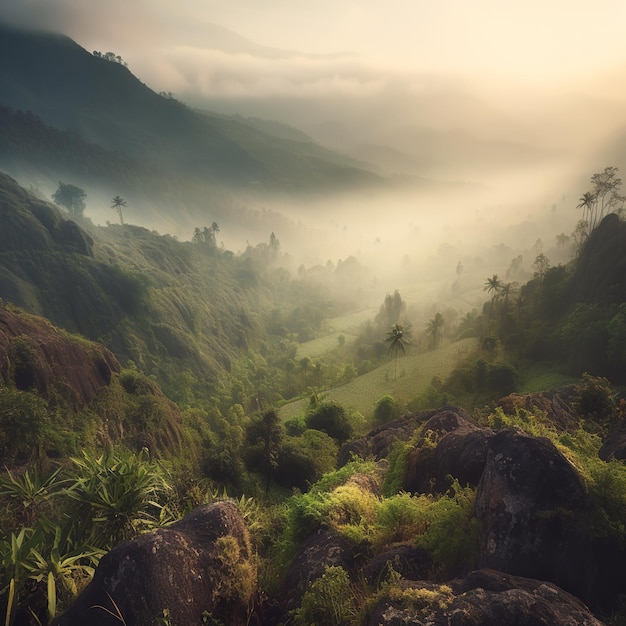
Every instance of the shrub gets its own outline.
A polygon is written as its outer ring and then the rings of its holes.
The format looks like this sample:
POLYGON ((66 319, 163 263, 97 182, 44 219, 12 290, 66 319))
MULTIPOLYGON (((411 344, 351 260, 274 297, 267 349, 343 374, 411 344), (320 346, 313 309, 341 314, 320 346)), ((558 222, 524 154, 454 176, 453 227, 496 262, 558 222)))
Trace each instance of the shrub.
POLYGON ((355 597, 351 588, 349 576, 343 568, 338 566, 326 567, 325 571, 319 578, 312 582, 303 597, 300 607, 294 611, 293 615, 295 624, 302 626, 308 626, 312 624, 322 624, 330 626, 346 626, 353 623, 357 614, 355 597))
POLYGON ((592 376, 585 372, 582 377, 582 382, 575 387, 576 397, 575 395, 574 404, 579 414, 583 417, 604 425, 610 424, 615 418, 617 414, 617 406, 614 399, 614 395, 611 389, 609 381, 605 378, 592 376))
POLYGON ((399 411, 398 406, 394 398, 389 395, 383 395, 376 403, 374 411, 374 419, 376 423, 381 424, 386 422, 398 416, 399 411))
POLYGON ((5 388, 0 390, 0 451, 5 462, 11 463, 17 459, 24 460, 44 448, 53 433, 49 431, 50 422, 48 414, 46 401, 32 393, 5 388))
POLYGON ((277 470, 275 476, 276 482, 287 487, 295 487, 303 491, 318 480, 326 473, 335 469, 338 452, 338 444, 328 435, 320 431, 309 429, 303 432, 300 437, 286 437, 281 453, 277 470))
POLYGON ((256 592, 257 586, 257 573, 255 563, 242 554, 241 548, 237 538, 231 535, 227 535, 218 538, 215 543, 217 551, 217 556, 224 570, 224 574, 219 584, 219 593, 227 599, 240 602, 245 605, 250 605, 256 592))
POLYGON ((323 402, 311 409, 306 418, 307 428, 323 431, 341 443, 349 439, 353 433, 353 429, 343 407, 335 402, 323 402))

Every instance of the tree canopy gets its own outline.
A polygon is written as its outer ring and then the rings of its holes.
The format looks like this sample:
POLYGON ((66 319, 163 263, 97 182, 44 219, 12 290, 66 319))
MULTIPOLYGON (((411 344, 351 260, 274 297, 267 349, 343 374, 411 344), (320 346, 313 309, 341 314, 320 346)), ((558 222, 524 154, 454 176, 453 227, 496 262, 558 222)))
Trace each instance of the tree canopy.
POLYGON ((58 205, 66 208, 72 217, 82 217, 86 206, 86 192, 81 188, 71 184, 64 183, 59 180, 59 185, 52 197, 53 201, 58 205))

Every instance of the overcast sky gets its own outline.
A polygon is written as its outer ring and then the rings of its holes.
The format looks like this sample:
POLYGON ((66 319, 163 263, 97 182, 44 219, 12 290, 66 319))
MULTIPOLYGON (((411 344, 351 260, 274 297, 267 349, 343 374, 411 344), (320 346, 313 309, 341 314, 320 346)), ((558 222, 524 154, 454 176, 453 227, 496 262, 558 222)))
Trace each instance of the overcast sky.
POLYGON ((333 60, 339 64, 338 78, 348 73, 345 63, 347 58, 378 71, 446 73, 471 77, 485 77, 535 82, 574 81, 621 66, 626 60, 626 38, 623 34, 626 21, 626 3, 620 0, 471 0, 235 0, 1 0, 1 16, 27 24, 64 31, 86 48, 114 48, 125 53, 134 67, 143 69, 158 64, 181 63, 184 57, 195 55, 198 60, 221 43, 212 36, 211 25, 220 25, 264 47, 321 55, 340 55, 333 60))
POLYGON ((295 123, 310 122, 307 131, 318 130, 322 139, 350 142, 333 128, 322 133, 324 119, 343 120, 347 134, 350 120, 367 130, 369 142, 382 142, 381 137, 402 134, 400 122, 443 129, 459 126, 491 139, 533 140, 588 150, 584 142, 608 135, 623 124, 623 99, 626 82, 626 3, 622 0, 335 0, 0 0, 0 19, 63 32, 89 50, 113 51, 123 56, 137 77, 157 91, 170 91, 186 100, 198 96, 245 114, 256 114, 295 123), (379 132, 375 122, 384 116, 390 119, 379 132))

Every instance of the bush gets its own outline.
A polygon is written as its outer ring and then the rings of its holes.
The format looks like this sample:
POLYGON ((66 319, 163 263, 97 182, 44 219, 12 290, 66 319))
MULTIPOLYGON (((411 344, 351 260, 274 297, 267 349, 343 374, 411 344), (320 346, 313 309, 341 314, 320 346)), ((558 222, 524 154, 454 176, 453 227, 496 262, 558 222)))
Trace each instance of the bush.
POLYGON ((0 390, 0 450, 5 463, 11 463, 17 459, 24 460, 40 451, 41 447, 47 447, 49 430, 49 419, 46 402, 36 394, 5 388, 0 390))
POLYGON ((342 406, 334 402, 324 402, 311 409, 306 418, 306 424, 308 428, 323 431, 340 443, 342 443, 349 439, 353 434, 353 429, 345 410, 342 406))
POLYGON ((376 423, 381 424, 391 420, 397 416, 398 418, 399 408, 394 398, 389 395, 383 395, 376 403, 374 411, 374 419, 376 423))
POLYGON ((309 588, 303 597, 300 608, 294 611, 293 615, 295 625, 308 626, 312 624, 322 624, 330 626, 346 626, 353 623, 357 613, 356 601, 352 591, 348 574, 341 566, 332 566, 326 568, 325 572, 317 579, 311 583, 309 588))
POLYGON ((584 373, 582 382, 575 387, 576 395, 574 399, 574 404, 579 414, 584 418, 595 421, 599 424, 606 425, 614 421, 617 414, 617 407, 609 381, 605 378, 592 376, 588 373, 584 373))
POLYGON ((328 435, 320 431, 308 429, 299 437, 286 437, 275 476, 276 483, 286 487, 295 487, 303 491, 307 490, 309 486, 317 481, 326 473, 335 469, 338 452, 338 444, 328 435))

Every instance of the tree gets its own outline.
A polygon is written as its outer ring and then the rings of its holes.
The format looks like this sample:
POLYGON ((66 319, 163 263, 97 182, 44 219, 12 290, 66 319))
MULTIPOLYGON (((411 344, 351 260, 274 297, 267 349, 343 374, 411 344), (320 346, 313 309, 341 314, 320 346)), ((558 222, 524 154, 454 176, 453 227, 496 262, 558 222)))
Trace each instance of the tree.
POLYGON ((534 269, 535 267, 534 276, 542 283, 546 273, 550 266, 550 262, 547 256, 541 253, 535 258, 533 265, 534 269))
POLYGON ((484 285, 483 290, 488 292, 488 294, 491 294, 491 316, 493 316, 494 303, 502 288, 502 282, 496 273, 492 277, 487 279, 484 285))
POLYGON ((592 190, 584 193, 579 200, 578 208, 583 208, 583 221, 588 224, 588 232, 592 231, 603 218, 606 215, 611 212, 620 212, 623 208, 626 198, 619 193, 622 183, 622 179, 617 177, 618 167, 608 166, 601 172, 594 174, 591 178, 591 182, 593 186, 592 190))
POLYGON ((74 185, 64 183, 60 181, 58 188, 52 196, 53 201, 57 204, 66 208, 72 217, 78 218, 82 217, 86 206, 85 202, 86 194, 84 190, 74 185))
POLYGON ((435 316, 429 321, 427 326, 426 333, 431 336, 432 347, 437 349, 440 337, 439 335, 442 327, 443 327, 445 320, 443 316, 440 312, 437 312, 435 316))
POLYGON ((579 199, 579 203, 576 207, 583 209, 583 219, 587 224, 591 223, 591 219, 594 209, 596 202, 596 195, 592 192, 586 192, 579 199))
POLYGON ((395 355, 395 361, 394 378, 397 378, 397 360, 399 352, 405 353, 406 349, 406 346, 410 345, 410 340, 411 332, 410 327, 406 327, 399 324, 394 324, 388 332, 386 336, 385 340, 389 345, 388 353, 395 355))
POLYGON ((307 373, 308 369, 311 365, 311 359, 307 356, 306 356, 301 359, 300 359, 299 363, 303 371, 304 379, 305 385, 307 381, 307 373))
POLYGON ((384 302, 381 306, 375 320, 382 327, 387 327, 400 323, 403 316, 406 310, 406 304, 403 300, 398 290, 395 290, 393 294, 394 295, 386 294, 384 302))
POLYGON ((381 424, 389 421, 398 415, 398 405, 394 398, 390 395, 383 395, 376 403, 374 411, 374 419, 377 424, 381 424))
POLYGON ((123 215, 122 208, 127 206, 127 202, 123 198, 117 195, 112 199, 111 209, 117 210, 121 225, 124 225, 123 215))
POLYGON ((254 419, 247 429, 246 437, 249 444, 257 448, 256 458, 253 464, 261 471, 266 480, 265 490, 266 496, 269 491, 272 476, 278 466, 278 459, 282 444, 284 433, 280 419, 273 409, 269 409, 260 416, 254 419))
POLYGON ((324 432, 340 443, 347 441, 353 434, 353 428, 346 414, 344 407, 334 402, 325 401, 311 408, 305 420, 307 428, 318 430, 324 432))
POLYGON ((608 166, 603 171, 593 175, 591 181, 594 187, 593 191, 597 205, 595 218, 592 225, 592 229, 608 213, 617 209, 619 211, 624 204, 625 198, 618 193, 622 183, 622 179, 617 177, 618 167, 608 166))
POLYGON ((200 228, 195 226, 194 231, 192 238, 192 242, 196 243, 198 244, 203 242, 204 240, 203 234, 200 228))

